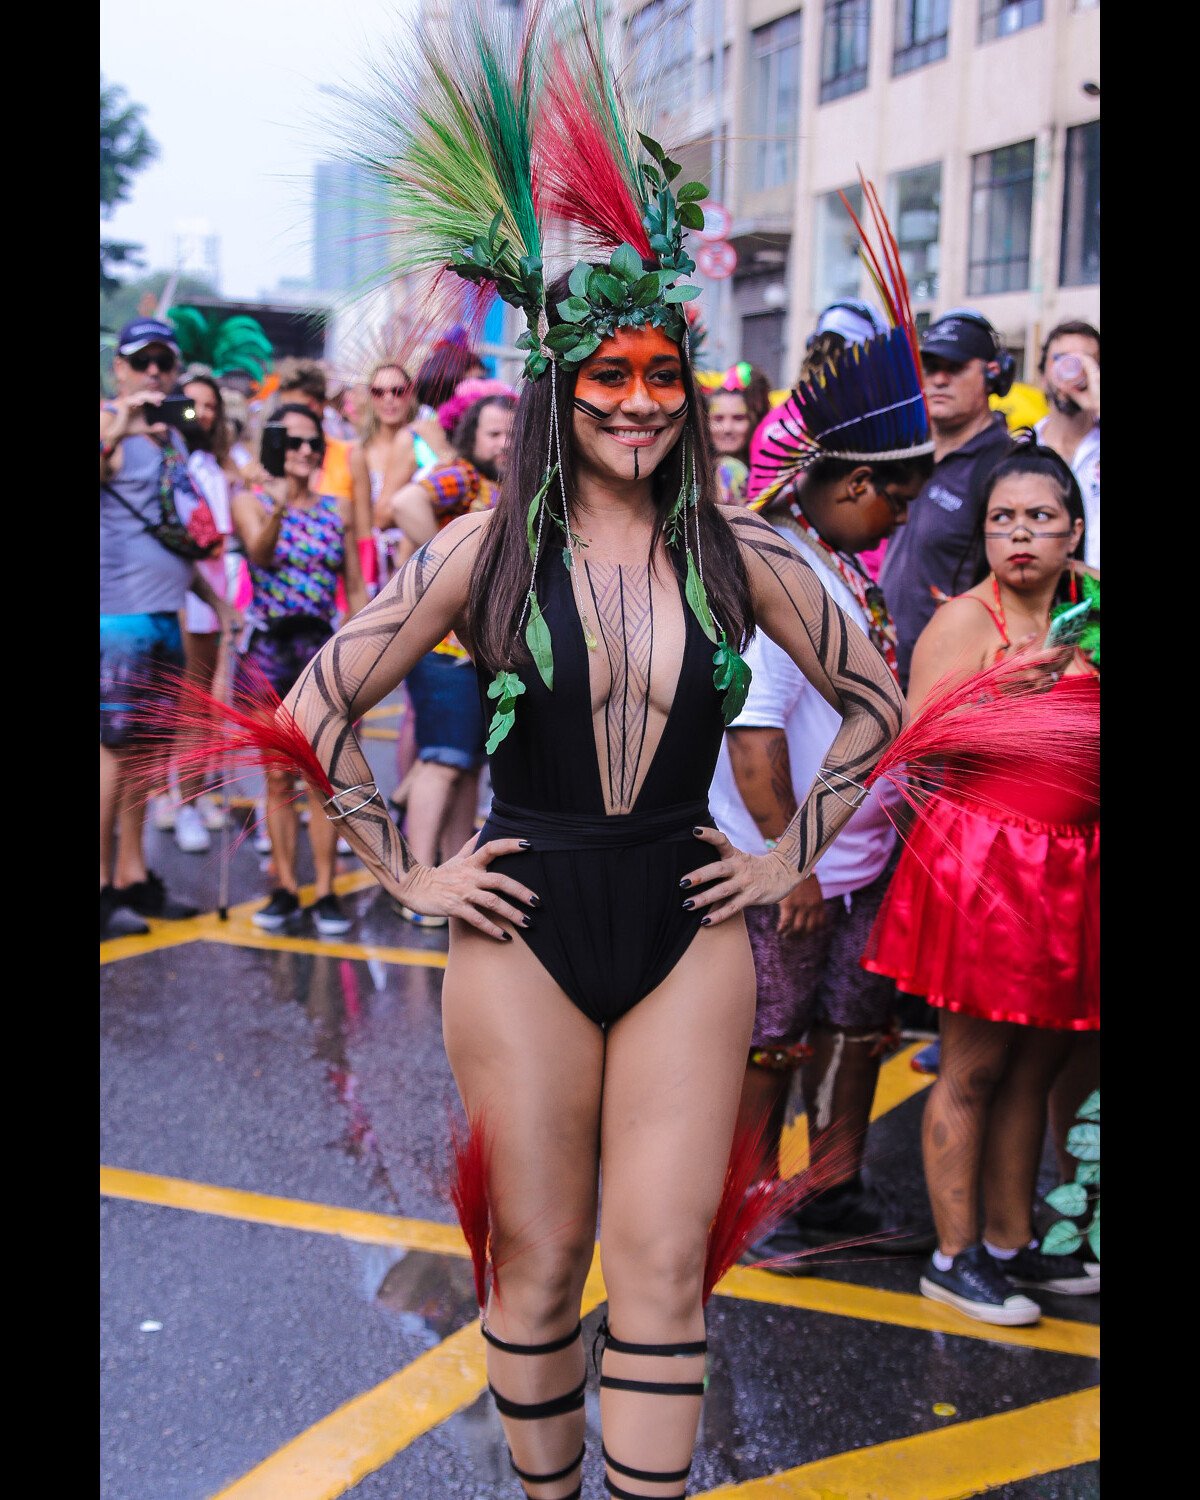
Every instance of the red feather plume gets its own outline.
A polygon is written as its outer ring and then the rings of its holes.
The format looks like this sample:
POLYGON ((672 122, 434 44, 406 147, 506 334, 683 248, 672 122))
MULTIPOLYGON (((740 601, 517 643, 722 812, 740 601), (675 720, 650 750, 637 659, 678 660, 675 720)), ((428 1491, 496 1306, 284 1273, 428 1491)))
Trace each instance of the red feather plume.
POLYGON ((487 1303, 489 1261, 491 1265, 493 1287, 496 1282, 496 1269, 491 1257, 491 1218, 487 1184, 490 1161, 491 1143, 483 1114, 469 1117, 465 1135, 457 1121, 452 1123, 451 1132, 454 1172, 451 1187, 451 1197, 472 1258, 477 1301, 482 1313, 487 1303))

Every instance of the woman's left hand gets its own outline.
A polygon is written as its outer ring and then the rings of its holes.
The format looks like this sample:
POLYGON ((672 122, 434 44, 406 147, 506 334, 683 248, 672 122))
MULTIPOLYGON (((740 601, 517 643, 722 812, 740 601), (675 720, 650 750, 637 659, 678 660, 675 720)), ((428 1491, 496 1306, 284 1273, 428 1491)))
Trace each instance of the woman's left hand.
POLYGON ((737 849, 719 829, 699 826, 694 832, 697 839, 712 845, 719 856, 718 861, 703 866, 685 876, 680 885, 688 890, 708 882, 717 882, 709 889, 684 898, 684 906, 690 910, 706 910, 700 925, 717 925, 748 905, 775 905, 799 883, 800 872, 775 851, 754 856, 737 849))

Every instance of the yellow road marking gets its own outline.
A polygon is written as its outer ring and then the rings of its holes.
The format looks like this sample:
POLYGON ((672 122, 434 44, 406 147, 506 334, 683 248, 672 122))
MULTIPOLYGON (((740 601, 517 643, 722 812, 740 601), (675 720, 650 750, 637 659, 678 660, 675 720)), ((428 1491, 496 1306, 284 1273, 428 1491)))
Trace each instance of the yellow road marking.
POLYGON ((469 1255, 459 1227, 273 1196, 102 1165, 100 1184, 101 1195, 279 1227, 334 1235, 357 1242, 398 1246, 460 1257, 469 1255))
POLYGON ((358 739, 389 740, 398 740, 398 730, 389 728, 362 727, 358 732, 358 739))
POLYGON ((231 925, 217 933, 204 933, 204 940, 219 944, 264 950, 286 951, 363 960, 375 959, 381 962, 398 965, 446 968, 447 954, 443 951, 367 945, 320 938, 294 938, 267 933, 253 927, 236 928, 231 925))
MULTIPOLYGON (((379 1469, 405 1447, 478 1397, 486 1386, 486 1348, 477 1322, 471 1322, 393 1376, 332 1412, 212 1498, 217 1500, 335 1500, 367 1475, 379 1469)), ((594 1263, 584 1290, 581 1316, 587 1316, 606 1296, 594 1263)))
POLYGON ((389 705, 385 703, 368 710, 362 717, 366 720, 371 720, 385 718, 393 718, 401 716, 404 712, 403 706, 395 704, 389 705))
MULTIPOLYGON (((934 1082, 934 1076, 913 1072, 908 1062, 927 1043, 917 1042, 904 1048, 885 1061, 881 1067, 870 1117, 873 1122, 934 1082)), ((808 1130, 806 1113, 802 1109, 791 1123, 785 1126, 780 1136, 780 1159, 782 1175, 789 1176, 801 1171, 808 1164, 808 1130)))
POLYGON ((1092 1358, 1099 1358, 1099 1328, 1091 1324, 1047 1317, 1031 1327, 1002 1327, 975 1321, 918 1294, 901 1293, 816 1277, 785 1281, 770 1273, 743 1267, 733 1267, 715 1289, 719 1295, 917 1329, 1092 1358))
POLYGON ((1096 1460, 1099 1456, 1099 1386, 1011 1411, 957 1424, 902 1439, 853 1450, 766 1477, 703 1492, 712 1500, 882 1500, 966 1500, 994 1487, 1096 1460))

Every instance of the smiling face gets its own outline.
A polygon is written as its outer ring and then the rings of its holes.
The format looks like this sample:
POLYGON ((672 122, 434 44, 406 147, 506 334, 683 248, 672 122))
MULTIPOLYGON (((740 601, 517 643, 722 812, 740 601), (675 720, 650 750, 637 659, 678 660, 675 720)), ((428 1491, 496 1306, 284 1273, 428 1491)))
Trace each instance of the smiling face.
POLYGON ((369 395, 373 411, 381 424, 390 427, 399 426, 410 420, 415 410, 415 396, 410 378, 401 367, 393 365, 384 365, 375 370, 369 384, 369 395))
POLYGON ((985 513, 984 532, 987 562, 999 581, 1017 590, 1037 587, 1060 574, 1083 532, 1083 520, 1072 521, 1057 485, 1049 476, 1038 474, 1012 474, 1001 479, 994 487, 985 513))
POLYGON ((323 439, 319 422, 298 412, 287 412, 283 419, 287 435, 284 463, 284 474, 306 487, 314 473, 320 468, 323 457, 323 439))
POLYGON ((745 397, 737 392, 717 392, 708 398, 708 415, 710 436, 714 453, 718 456, 744 456, 749 442, 751 421, 745 397))
POLYGON ((573 433, 581 465, 602 479, 637 480, 648 477, 678 440, 688 408, 679 346, 656 328, 623 330, 601 344, 594 355, 580 367, 574 394, 573 433))

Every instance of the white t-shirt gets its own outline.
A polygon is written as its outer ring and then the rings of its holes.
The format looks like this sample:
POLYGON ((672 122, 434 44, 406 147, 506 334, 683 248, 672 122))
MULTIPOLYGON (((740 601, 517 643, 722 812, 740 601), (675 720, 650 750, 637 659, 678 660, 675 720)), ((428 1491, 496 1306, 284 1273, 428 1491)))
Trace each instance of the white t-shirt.
MULTIPOLYGON (((798 805, 802 803, 841 725, 841 716, 827 704, 784 650, 759 631, 745 654, 753 675, 745 706, 731 728, 783 728, 786 733, 793 786, 798 805)), ((882 873, 898 837, 880 801, 881 788, 876 787, 843 827, 814 869, 826 899, 844 895, 870 884, 882 873)), ((763 837, 737 790, 728 753, 727 741, 723 740, 709 797, 710 808, 717 824, 737 848, 749 853, 763 852, 763 837)), ((841 579, 814 559, 813 569, 832 598, 865 631, 867 621, 861 607, 841 579)), ((788 532, 779 531, 808 561, 808 550, 788 532)))
MULTIPOLYGON (((209 504, 216 527, 227 536, 233 529, 227 479, 214 454, 198 450, 188 457, 188 468, 192 478, 209 504)), ((203 634, 216 632, 219 628, 219 620, 214 610, 190 591, 186 595, 184 629, 190 633, 203 634)), ((199 561, 197 567, 220 598, 227 597, 225 560, 221 555, 199 561)))
MULTIPOLYGON (((1071 467, 1079 484, 1084 504, 1085 521, 1084 562, 1098 569, 1100 565, 1100 424, 1096 423, 1078 445, 1071 461, 1071 467)), ((1035 433, 1040 438, 1048 418, 1042 418, 1035 426, 1035 433)))

